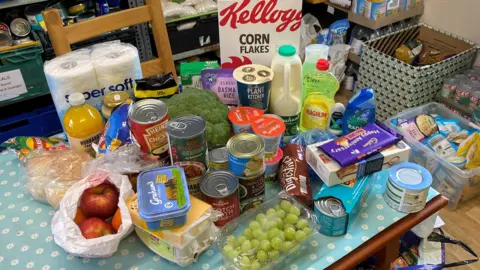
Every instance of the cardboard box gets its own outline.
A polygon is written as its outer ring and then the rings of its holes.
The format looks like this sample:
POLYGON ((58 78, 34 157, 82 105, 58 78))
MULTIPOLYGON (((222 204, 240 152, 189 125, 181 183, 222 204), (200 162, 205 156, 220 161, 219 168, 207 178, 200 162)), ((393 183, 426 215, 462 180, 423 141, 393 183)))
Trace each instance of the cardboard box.
POLYGON ((300 41, 300 29, 302 21, 302 0, 253 0, 249 1, 239 0, 218 0, 218 8, 220 47, 222 68, 235 68, 247 64, 261 64, 269 67, 279 47, 283 45, 292 45, 296 47, 298 54, 300 41))
POLYGON ((398 163, 408 161, 411 149, 405 142, 400 141, 396 144, 389 147, 385 148, 380 152, 355 164, 342 168, 339 163, 332 159, 327 155, 318 147, 328 141, 327 141, 307 146, 306 157, 307 162, 327 186, 332 186, 350 182, 370 174, 387 169, 398 163))

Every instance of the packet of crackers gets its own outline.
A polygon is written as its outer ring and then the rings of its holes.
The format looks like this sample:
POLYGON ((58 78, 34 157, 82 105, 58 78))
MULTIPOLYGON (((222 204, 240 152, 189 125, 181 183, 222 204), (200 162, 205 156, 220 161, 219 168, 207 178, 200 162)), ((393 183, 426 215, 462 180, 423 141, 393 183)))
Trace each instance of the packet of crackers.
POLYGON ((297 144, 288 144, 283 150, 284 156, 280 163, 279 176, 281 187, 287 194, 296 198, 303 202, 307 206, 311 208, 313 203, 310 182, 308 166, 306 160, 304 147, 297 144))

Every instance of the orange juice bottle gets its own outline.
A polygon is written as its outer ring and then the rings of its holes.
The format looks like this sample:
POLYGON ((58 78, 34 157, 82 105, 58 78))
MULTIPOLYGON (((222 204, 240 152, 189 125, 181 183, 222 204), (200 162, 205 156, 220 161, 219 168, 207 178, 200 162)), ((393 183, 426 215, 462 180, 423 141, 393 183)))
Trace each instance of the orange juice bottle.
POLYGON ((66 112, 63 119, 64 128, 71 146, 73 150, 80 152, 84 151, 93 156, 94 155, 94 151, 92 147, 92 143, 97 143, 103 131, 104 127, 103 120, 99 111, 90 105, 85 103, 85 99, 82 93, 75 93, 69 96, 68 100, 71 106, 66 112))

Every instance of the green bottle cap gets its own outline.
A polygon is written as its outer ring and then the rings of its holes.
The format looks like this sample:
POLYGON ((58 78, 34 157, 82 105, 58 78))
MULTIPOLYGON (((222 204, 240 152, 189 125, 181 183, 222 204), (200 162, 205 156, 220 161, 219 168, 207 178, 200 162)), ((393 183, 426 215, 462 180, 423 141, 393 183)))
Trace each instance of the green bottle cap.
POLYGON ((295 55, 296 54, 296 50, 294 46, 290 45, 284 45, 280 47, 279 52, 280 55, 286 57, 290 57, 295 55))

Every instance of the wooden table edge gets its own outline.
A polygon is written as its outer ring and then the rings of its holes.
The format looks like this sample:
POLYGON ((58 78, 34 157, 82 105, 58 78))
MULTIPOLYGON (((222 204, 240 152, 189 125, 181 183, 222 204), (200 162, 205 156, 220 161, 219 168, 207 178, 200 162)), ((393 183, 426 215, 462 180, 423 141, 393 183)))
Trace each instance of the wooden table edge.
POLYGON ((440 210, 448 204, 448 199, 439 194, 427 203, 424 209, 419 212, 410 214, 404 217, 370 239, 325 269, 339 270, 344 269, 351 269, 365 260, 369 257, 374 255, 387 245, 391 239, 398 239, 405 233, 421 222, 440 210))

